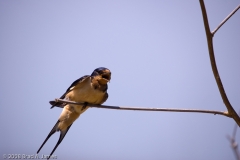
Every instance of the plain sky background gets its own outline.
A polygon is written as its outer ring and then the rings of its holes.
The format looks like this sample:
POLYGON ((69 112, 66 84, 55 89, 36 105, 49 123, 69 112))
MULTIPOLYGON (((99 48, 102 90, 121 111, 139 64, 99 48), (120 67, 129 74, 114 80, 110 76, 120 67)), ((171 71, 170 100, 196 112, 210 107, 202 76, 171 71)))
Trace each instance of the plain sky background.
MULTIPOLYGON (((50 109, 49 101, 61 96, 73 81, 84 75, 91 74, 96 67, 108 67, 112 73, 112 79, 108 89, 109 99, 103 104, 110 105, 141 107, 204 109, 225 111, 226 109, 221 98, 211 69, 205 33, 199 1, 187 0, 149 0, 131 1, 127 0, 115 1, 106 0, 98 1, 61 1, 51 1, 1 0, 0 5, 0 106, 0 125, 1 129, 0 148, 1 159, 3 154, 35 154, 38 149, 56 122, 62 110, 58 108, 50 109)), ((236 159, 225 135, 232 134, 235 123, 232 119, 218 115, 190 113, 126 111, 90 108, 74 123, 64 139, 55 152, 59 160, 65 159, 104 160, 110 159, 119 160, 137 159, 166 160, 192 159, 197 160, 209 159, 228 160, 236 159)), ((214 35, 214 47, 217 64, 222 81, 229 99, 236 111, 240 111, 240 10, 214 35)), ((212 31, 239 4, 240 0, 206 0, 205 3, 209 19, 210 26, 212 31)), ((59 138, 59 132, 53 135, 42 149, 39 155, 49 155, 59 138)), ((240 132, 238 128, 237 141, 240 144, 240 132)))

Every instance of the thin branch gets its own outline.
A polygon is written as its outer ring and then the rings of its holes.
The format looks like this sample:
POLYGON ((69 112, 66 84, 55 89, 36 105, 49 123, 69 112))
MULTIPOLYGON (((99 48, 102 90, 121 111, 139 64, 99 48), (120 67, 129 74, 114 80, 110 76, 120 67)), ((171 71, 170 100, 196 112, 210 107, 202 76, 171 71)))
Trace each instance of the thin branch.
MULTIPOLYGON (((128 107, 112 106, 102 105, 88 104, 89 107, 99 108, 112 109, 123 110, 127 110, 150 111, 160 111, 177 112, 190 112, 203 113, 207 113, 217 115, 215 114, 222 115, 228 117, 229 117, 229 114, 226 112, 216 111, 212 110, 208 110, 192 109, 178 109, 162 108, 148 108, 132 107, 128 107)), ((79 103, 71 101, 59 99, 55 99, 56 102, 60 102, 70 104, 80 105, 84 105, 84 103, 79 103)), ((59 107, 58 105, 57 107, 59 107)), ((61 106, 60 108, 62 108, 61 106)))
POLYGON ((212 68, 213 73, 221 95, 223 101, 227 109, 230 116, 231 117, 233 118, 240 128, 240 118, 231 105, 228 99, 226 94, 222 83, 219 75, 215 60, 214 52, 213 47, 212 38, 212 34, 210 31, 207 14, 206 11, 205 7, 204 2, 203 0, 199 0, 202 11, 203 18, 206 34, 208 45, 209 54, 212 68))
POLYGON ((218 28, 219 30, 221 26, 234 14, 235 14, 235 13, 240 7, 240 5, 238 6, 225 18, 219 25, 212 33, 212 36, 214 36, 214 35, 218 30, 218 28))
MULTIPOLYGON (((240 160, 240 154, 238 149, 238 145, 236 141, 237 126, 237 124, 235 124, 234 127, 233 134, 232 132, 232 137, 228 135, 227 138, 229 141, 231 145, 231 147, 235 155, 236 159, 236 160, 240 160)), ((240 112, 239 113, 240 115, 240 112)))
POLYGON ((227 138, 229 141, 231 145, 231 147, 233 151, 236 158, 236 160, 240 160, 240 155, 238 149, 238 145, 234 138, 233 138, 228 135, 227 138))

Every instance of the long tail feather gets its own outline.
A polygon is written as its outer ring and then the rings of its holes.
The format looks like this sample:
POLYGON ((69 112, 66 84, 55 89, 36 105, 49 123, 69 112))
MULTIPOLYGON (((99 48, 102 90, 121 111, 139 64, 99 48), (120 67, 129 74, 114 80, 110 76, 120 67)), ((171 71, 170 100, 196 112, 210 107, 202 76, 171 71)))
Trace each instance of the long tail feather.
POLYGON ((37 153, 38 154, 44 145, 47 141, 57 130, 58 123, 60 122, 59 119, 52 129, 42 144, 38 150, 37 153))
POLYGON ((50 154, 48 158, 48 160, 57 148, 59 144, 60 144, 67 133, 72 124, 64 131, 61 131, 59 139, 57 143, 54 148, 50 154))

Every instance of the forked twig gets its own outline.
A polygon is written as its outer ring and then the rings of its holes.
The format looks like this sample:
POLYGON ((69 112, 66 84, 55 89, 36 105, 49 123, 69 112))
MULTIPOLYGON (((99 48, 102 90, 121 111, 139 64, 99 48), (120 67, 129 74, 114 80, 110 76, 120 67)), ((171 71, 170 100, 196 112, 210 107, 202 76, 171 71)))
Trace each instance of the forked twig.
POLYGON ((209 26, 208 19, 205 7, 204 2, 203 0, 199 0, 202 12, 203 18, 206 34, 208 45, 209 54, 212 68, 213 73, 220 92, 221 96, 226 107, 231 118, 233 118, 240 128, 240 118, 230 103, 225 92, 223 85, 220 78, 216 64, 214 53, 213 45, 212 40, 213 35, 210 30, 209 26))

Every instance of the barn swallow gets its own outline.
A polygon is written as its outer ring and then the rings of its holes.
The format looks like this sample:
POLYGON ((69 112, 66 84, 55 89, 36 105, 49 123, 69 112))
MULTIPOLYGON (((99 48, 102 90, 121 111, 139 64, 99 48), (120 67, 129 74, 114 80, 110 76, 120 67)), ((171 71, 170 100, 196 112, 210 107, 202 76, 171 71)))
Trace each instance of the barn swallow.
POLYGON ((108 87, 107 83, 110 81, 111 77, 111 73, 109 69, 102 67, 101 67, 94 70, 91 75, 87 75, 80 78, 73 82, 69 88, 66 91, 60 98, 60 99, 64 99, 81 103, 84 103, 84 105, 78 105, 62 103, 60 102, 50 101, 51 106, 52 105, 51 109, 52 108, 56 106, 64 108, 63 109, 58 120, 46 138, 43 143, 38 150, 37 155, 43 146, 47 141, 55 132, 60 131, 60 136, 58 141, 48 158, 49 159, 63 139, 67 133, 69 129, 73 123, 80 115, 81 114, 88 109, 87 104, 100 104, 104 103, 107 99, 108 95, 107 91, 108 87))

